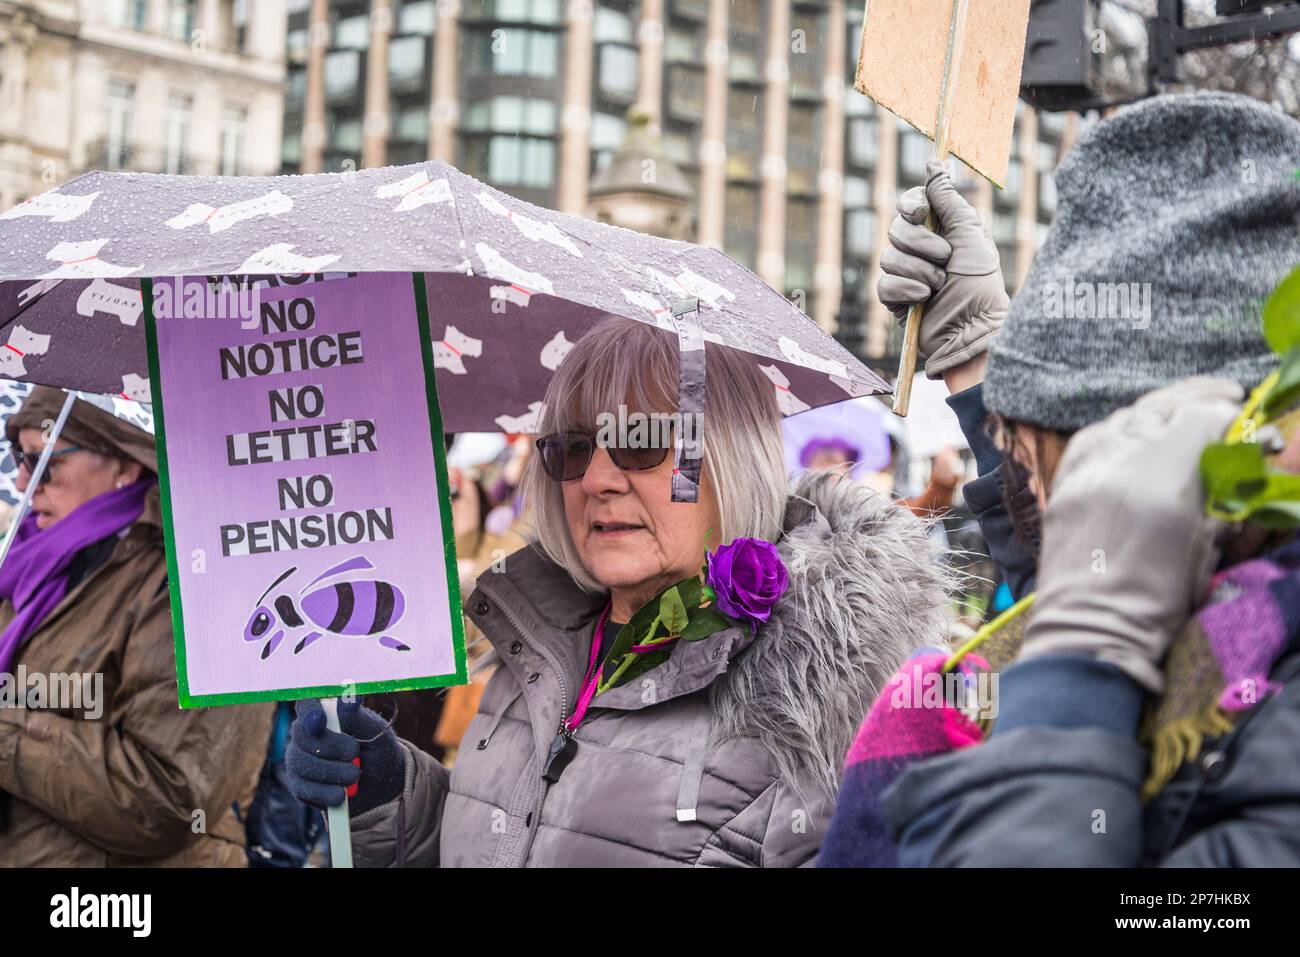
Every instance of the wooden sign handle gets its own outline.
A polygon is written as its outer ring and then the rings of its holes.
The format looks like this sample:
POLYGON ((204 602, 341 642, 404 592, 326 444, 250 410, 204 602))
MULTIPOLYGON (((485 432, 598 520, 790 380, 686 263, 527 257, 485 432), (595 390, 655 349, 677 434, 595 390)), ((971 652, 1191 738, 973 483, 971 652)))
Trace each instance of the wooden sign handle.
MULTIPOLYGON (((969 0, 953 0, 953 17, 935 132, 935 158, 944 164, 949 158, 949 132, 951 112, 969 4, 969 0)), ((919 336, 925 303, 916 303, 909 308, 906 324, 892 411, 900 417, 907 417, 919 350, 919 336)), ((933 231, 937 223, 932 209, 927 221, 927 228, 933 231)))

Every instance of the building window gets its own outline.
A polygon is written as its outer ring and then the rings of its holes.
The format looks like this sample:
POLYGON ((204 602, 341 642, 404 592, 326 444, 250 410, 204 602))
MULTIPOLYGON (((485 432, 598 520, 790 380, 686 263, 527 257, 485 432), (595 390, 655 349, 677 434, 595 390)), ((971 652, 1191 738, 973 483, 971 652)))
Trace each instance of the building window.
POLYGON ((874 116, 874 105, 870 98, 850 86, 845 91, 845 97, 844 104, 846 117, 874 116))
POLYGON ((929 139, 910 127, 901 131, 899 149, 900 177, 922 183, 926 177, 926 164, 932 155, 932 145, 929 139))
POLYGON ((701 59, 699 47, 699 32, 692 28, 678 27, 674 26, 669 30, 665 39, 664 52, 664 62, 671 62, 698 63, 701 59))
POLYGON ((872 208, 851 209, 845 211, 845 250, 848 255, 869 259, 874 245, 876 225, 876 214, 872 208))
POLYGON ((726 188, 725 201, 726 215, 728 222, 745 225, 755 224, 756 220, 756 203, 757 193, 754 188, 746 185, 732 183, 728 183, 726 188))
POLYGON ((755 30, 761 30, 764 25, 761 19, 759 0, 731 0, 730 25, 749 28, 755 30))
POLYGON ((107 5, 107 20, 114 25, 141 31, 145 29, 146 24, 147 4, 146 0, 111 0, 107 5))
POLYGON ((134 84, 117 80, 109 80, 106 99, 107 124, 106 165, 110 168, 121 168, 128 165, 133 124, 135 93, 134 84))
POLYGON ((331 147, 333 152, 345 154, 356 154, 361 151, 363 139, 363 130, 362 121, 358 118, 349 118, 336 121, 334 125, 331 147))
POLYGON ((590 146, 593 151, 616 151, 622 144, 626 136, 627 124, 622 117, 606 113, 597 112, 592 115, 592 123, 590 133, 590 146))
POLYGON ((192 99, 187 96, 174 94, 169 96, 165 121, 164 154, 164 172, 170 174, 179 174, 187 172, 186 167, 192 116, 192 99))
POLYGON ((303 28, 289 31, 286 36, 286 59, 289 64, 296 65, 305 65, 309 57, 308 29, 303 28))
POLYGON ((661 147, 664 155, 680 167, 692 166, 696 161, 696 151, 692 135, 688 132, 672 130, 665 130, 661 139, 661 147))
POLYGON ((425 74, 425 59, 428 42, 424 36, 406 36, 392 39, 389 44, 389 61, 388 65, 390 85, 408 87, 413 84, 422 86, 425 74))
POLYGON ((1038 195, 1041 214, 1049 218, 1055 214, 1058 200, 1054 174, 1047 172, 1042 172, 1038 180, 1038 195))
POLYGON ((419 0, 419 2, 407 2, 402 4, 398 14, 398 32, 402 34, 412 34, 431 35, 436 32, 437 10, 436 0, 419 0))
POLYGON ((486 18, 512 22, 520 22, 552 25, 562 23, 560 0, 488 0, 484 4, 484 14, 486 18))
POLYGON ((726 173, 728 179, 753 180, 757 178, 758 168, 757 154, 752 150, 732 146, 727 150, 726 173))
POLYGON ((758 101, 758 96, 753 90, 742 88, 731 88, 728 92, 727 119, 728 125, 736 125, 751 130, 756 130, 759 124, 758 101))
POLYGON ((301 146, 301 133, 295 130, 286 132, 282 142, 282 167, 297 167, 301 162, 302 153, 301 146))
POLYGON ((288 85, 286 95, 286 101, 290 103, 301 104, 305 96, 305 85, 306 71, 304 67, 290 68, 287 73, 288 85))
POLYGON ((677 116, 686 119, 699 119, 703 112, 704 88, 704 76, 699 70, 678 64, 669 67, 668 84, 668 110, 677 116))
POLYGON ((806 145, 815 145, 818 141, 818 126, 819 112, 815 106, 804 105, 800 106, 792 105, 788 114, 788 128, 790 140, 806 145))
POLYGON ((558 69, 559 37, 553 33, 516 28, 498 28, 486 33, 480 34, 476 46, 476 59, 474 65, 479 72, 512 75, 554 77, 558 69))
POLYGON ((1063 112, 1055 112, 1039 111, 1038 116, 1039 130, 1044 135, 1054 138, 1061 138, 1066 132, 1068 121, 1068 115, 1063 112))
POLYGON ((465 113, 465 128, 470 131, 518 134, 553 135, 556 129, 556 107, 553 101, 512 96, 501 96, 472 104, 465 113))
POLYGON ((402 109, 397 112, 393 132, 393 138, 400 141, 409 142, 426 142, 428 137, 429 117, 428 111, 422 107, 410 107, 402 109))
POLYGON ((220 169, 221 175, 232 176, 243 175, 244 169, 243 163, 247 134, 248 109, 229 107, 224 110, 221 134, 221 154, 220 169))
POLYGON ((175 39, 189 42, 193 36, 197 4, 196 0, 171 0, 168 13, 169 34, 175 39))
POLYGON ((637 90, 639 56, 636 48, 612 43, 608 43, 599 47, 599 73, 598 82, 601 93, 616 99, 630 99, 635 97, 637 90))
POLYGON ((633 43, 634 33, 631 19, 628 13, 599 5, 596 9, 593 25, 593 42, 597 44, 611 42, 629 44, 633 43))
POLYGON ((845 176, 843 183, 842 199, 844 208, 848 209, 871 206, 871 186, 867 179, 856 176, 845 176))
POLYGON ((759 55, 754 51, 734 48, 729 51, 728 62, 728 75, 730 80, 738 82, 758 82, 761 77, 759 55))
POLYGON ((994 241, 1000 246, 1014 246, 1017 241, 1017 221, 1015 216, 994 211, 992 216, 991 231, 994 241))
POLYGON ((877 120, 875 117, 857 117, 849 121, 847 133, 849 158, 850 165, 866 167, 874 167, 878 159, 879 143, 877 120))
POLYGON ((341 96, 357 93, 360 81, 360 54, 356 51, 350 50, 330 51, 324 58, 324 71, 325 89, 328 96, 341 96))
POLYGON ((345 49, 362 50, 368 47, 370 38, 368 16, 360 15, 338 19, 335 23, 333 41, 333 47, 337 49, 345 49))
POLYGON ((488 142, 487 174, 489 181, 495 185, 537 188, 549 188, 552 184, 554 176, 555 144, 552 140, 501 136, 492 136, 488 142))

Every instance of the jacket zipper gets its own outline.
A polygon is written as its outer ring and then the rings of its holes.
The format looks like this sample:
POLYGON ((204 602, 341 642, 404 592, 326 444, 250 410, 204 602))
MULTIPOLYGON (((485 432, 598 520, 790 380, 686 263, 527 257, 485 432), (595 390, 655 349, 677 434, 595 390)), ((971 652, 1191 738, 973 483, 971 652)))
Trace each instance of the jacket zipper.
MULTIPOLYGON (((546 661, 558 680, 561 692, 561 714, 557 734, 572 739, 573 732, 566 728, 566 723, 569 711, 567 684, 562 670, 547 650, 532 643, 525 634, 523 628, 504 603, 497 601, 497 606, 521 640, 531 649, 539 653, 546 661)), ((520 867, 524 865, 531 850, 531 845, 540 821, 541 809, 550 786, 549 782, 539 774, 541 786, 532 815, 532 822, 527 827, 527 838, 519 861, 520 867)))

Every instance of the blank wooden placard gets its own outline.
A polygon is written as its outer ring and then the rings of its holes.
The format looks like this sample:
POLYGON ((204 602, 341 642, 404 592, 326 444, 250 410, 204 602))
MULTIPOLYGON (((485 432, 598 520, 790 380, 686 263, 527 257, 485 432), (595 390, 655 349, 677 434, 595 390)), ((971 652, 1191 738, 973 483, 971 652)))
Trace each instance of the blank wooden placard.
MULTIPOLYGON (((1000 187, 1005 182, 1014 124, 1030 0, 970 0, 952 99, 949 150, 1000 187)), ((867 0, 855 87, 934 139, 955 7, 954 0, 867 0)))

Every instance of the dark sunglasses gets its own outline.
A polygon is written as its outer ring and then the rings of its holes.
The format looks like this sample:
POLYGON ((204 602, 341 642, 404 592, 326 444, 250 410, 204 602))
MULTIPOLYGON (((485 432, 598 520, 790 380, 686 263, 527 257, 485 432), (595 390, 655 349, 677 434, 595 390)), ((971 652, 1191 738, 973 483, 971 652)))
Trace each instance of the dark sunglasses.
MULTIPOLYGON (((567 431, 546 435, 536 440, 535 446, 546 474, 555 481, 569 481, 581 478, 587 470, 597 447, 596 436, 587 433, 567 431)), ((617 468, 627 471, 638 471, 652 469, 663 463, 671 445, 641 447, 605 447, 617 468)))
MULTIPOLYGON (((29 473, 33 473, 42 453, 40 451, 34 452, 27 452, 15 444, 10 451, 14 460, 16 468, 20 470, 26 468, 29 473)), ((82 450, 80 445, 72 445, 64 449, 52 452, 46 470, 41 476, 38 486, 46 484, 51 476, 51 467, 55 458, 82 450)))

